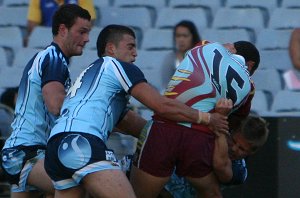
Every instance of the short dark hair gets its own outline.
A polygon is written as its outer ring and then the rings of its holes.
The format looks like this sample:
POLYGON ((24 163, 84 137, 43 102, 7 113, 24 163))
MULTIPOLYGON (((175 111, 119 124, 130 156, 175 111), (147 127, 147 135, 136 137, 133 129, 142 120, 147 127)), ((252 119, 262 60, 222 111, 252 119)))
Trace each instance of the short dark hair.
POLYGON ((268 123, 262 118, 258 116, 252 115, 250 115, 242 121, 240 127, 236 130, 232 131, 233 134, 237 133, 241 133, 244 138, 250 143, 252 144, 252 147, 254 151, 255 151, 263 145, 267 140, 269 133, 268 127, 268 123))
POLYGON ((185 20, 183 20, 176 24, 176 25, 173 30, 173 36, 175 39, 176 29, 179 27, 184 27, 188 29, 191 33, 192 34, 192 38, 193 46, 195 46, 199 41, 200 43, 201 39, 198 32, 196 27, 194 23, 191 21, 185 20))
POLYGON ((97 53, 99 58, 105 54, 105 50, 107 43, 111 42, 112 43, 117 46, 122 39, 125 34, 131 35, 134 38, 136 38, 134 31, 130 28, 126 26, 120 25, 112 24, 103 28, 101 32, 99 34, 97 40, 97 53))
POLYGON ((85 19, 89 21, 91 20, 91 17, 88 11, 79 6, 75 4, 65 4, 61 6, 60 6, 53 16, 52 29, 52 33, 54 36, 58 34, 59 27, 61 24, 65 24, 65 25, 68 29, 72 27, 75 23, 76 19, 79 17, 85 19))
POLYGON ((246 62, 248 61, 252 61, 256 63, 254 65, 250 72, 250 75, 252 75, 258 67, 260 62, 260 55, 258 50, 251 42, 245 41, 238 41, 234 43, 234 46, 237 51, 237 54, 242 56, 244 57, 246 62))

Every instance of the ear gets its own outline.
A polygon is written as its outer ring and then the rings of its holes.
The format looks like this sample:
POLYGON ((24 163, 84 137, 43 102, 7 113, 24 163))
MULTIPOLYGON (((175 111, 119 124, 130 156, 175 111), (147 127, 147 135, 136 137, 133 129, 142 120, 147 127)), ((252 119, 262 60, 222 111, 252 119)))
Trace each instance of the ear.
POLYGON ((253 69, 253 68, 255 64, 255 62, 250 60, 246 62, 246 64, 248 68, 248 70, 251 76, 254 72, 253 69))
POLYGON ((116 48, 114 44, 110 42, 109 41, 106 45, 106 49, 105 50, 107 54, 107 55, 114 56, 115 54, 115 52, 116 48))
POLYGON ((58 32, 60 36, 61 35, 63 37, 67 34, 68 30, 66 26, 64 25, 66 24, 60 24, 58 32))

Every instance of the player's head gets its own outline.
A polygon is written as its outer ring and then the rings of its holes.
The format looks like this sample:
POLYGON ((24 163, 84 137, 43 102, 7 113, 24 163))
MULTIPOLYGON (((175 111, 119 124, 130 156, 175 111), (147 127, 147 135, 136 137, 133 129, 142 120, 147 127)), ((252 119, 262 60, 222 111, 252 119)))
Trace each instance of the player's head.
POLYGON ((258 50, 251 42, 245 41, 238 41, 234 43, 234 46, 237 51, 237 53, 245 58, 246 64, 250 73, 250 75, 254 75, 253 74, 258 67, 258 66, 260 62, 260 55, 258 50))
POLYGON ((136 37, 134 31, 130 28, 126 26, 113 24, 105 27, 100 33, 97 40, 97 52, 99 57, 106 56, 110 56, 118 59, 122 61, 131 63, 135 61, 135 57, 137 56, 136 45, 136 40, 135 42, 136 37))
POLYGON ((198 33, 197 29, 194 23, 190 21, 186 20, 182 20, 184 21, 180 21, 174 28, 173 34, 176 47, 177 50, 185 52, 186 51, 190 49, 194 46, 200 41, 200 37, 198 33))
POLYGON ((58 44, 63 52, 68 57, 79 55, 81 55, 85 45, 89 40, 89 33, 91 29, 91 17, 88 11, 75 4, 65 4, 60 6, 53 16, 52 31, 54 38, 54 42, 58 44))
POLYGON ((254 154, 258 149, 264 145, 267 140, 269 132, 266 121, 260 117, 256 116, 251 116, 251 115, 246 118, 246 119, 242 121, 241 125, 235 130, 231 132, 231 137, 229 140, 229 151, 231 159, 239 159, 254 154))

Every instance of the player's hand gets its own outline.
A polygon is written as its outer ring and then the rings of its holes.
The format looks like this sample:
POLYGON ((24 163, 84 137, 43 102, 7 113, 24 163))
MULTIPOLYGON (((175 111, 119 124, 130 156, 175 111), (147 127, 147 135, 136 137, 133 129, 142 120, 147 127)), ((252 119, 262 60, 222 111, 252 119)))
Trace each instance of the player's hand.
POLYGON ((215 111, 223 115, 228 115, 233 107, 233 103, 231 99, 228 99, 222 98, 216 103, 215 110, 215 111))
POLYGON ((222 45, 224 46, 224 47, 229 50, 232 54, 236 54, 237 52, 237 51, 234 46, 235 45, 231 43, 227 43, 222 45))
POLYGON ((216 112, 217 113, 211 113, 210 117, 210 121, 208 125, 208 126, 214 133, 214 134, 218 136, 220 132, 227 135, 229 130, 228 122, 227 120, 227 116, 221 114, 216 112))

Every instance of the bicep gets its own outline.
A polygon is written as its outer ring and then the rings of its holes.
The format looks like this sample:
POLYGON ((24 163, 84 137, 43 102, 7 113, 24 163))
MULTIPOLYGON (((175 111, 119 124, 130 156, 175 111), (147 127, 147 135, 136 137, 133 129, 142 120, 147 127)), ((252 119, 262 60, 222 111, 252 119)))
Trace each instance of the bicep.
POLYGON ((45 102, 45 104, 49 111, 50 112, 55 115, 59 115, 60 109, 62 105, 65 95, 66 94, 65 91, 64 85, 57 81, 51 81, 43 86, 42 90, 43 98, 45 102))

